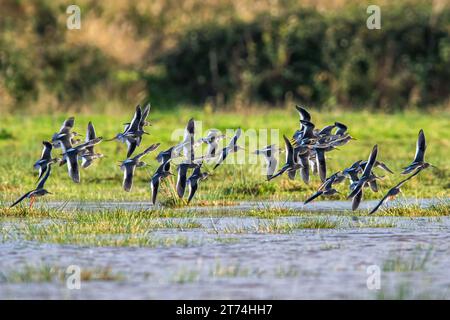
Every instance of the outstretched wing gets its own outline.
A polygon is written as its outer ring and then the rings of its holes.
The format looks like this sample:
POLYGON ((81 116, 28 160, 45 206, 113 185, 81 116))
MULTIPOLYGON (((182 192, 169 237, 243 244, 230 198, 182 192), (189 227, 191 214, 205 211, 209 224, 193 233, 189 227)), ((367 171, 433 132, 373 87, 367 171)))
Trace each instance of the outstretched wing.
POLYGON ((298 105, 295 106, 295 107, 299 113, 301 120, 311 121, 311 116, 309 112, 304 108, 298 105))
POLYGON ((67 164, 69 176, 71 177, 74 182, 79 183, 80 181, 79 166, 78 168, 77 155, 75 154, 70 154, 72 155, 67 155, 67 164))
POLYGON ((187 178, 188 165, 183 163, 178 166, 178 176, 176 186, 177 193, 180 199, 181 198, 184 196, 186 186, 187 178))
POLYGON ((307 199, 304 203, 304 205, 305 205, 310 202, 317 198, 318 197, 323 194, 323 191, 319 191, 317 192, 307 199))
POLYGON ((341 135, 345 134, 345 133, 347 130, 348 129, 347 126, 342 123, 338 122, 335 122, 335 126, 337 127, 336 134, 337 135, 341 135))
POLYGON ((416 152, 415 157, 413 162, 423 162, 424 160, 424 156, 426 148, 426 142, 424 133, 422 129, 419 132, 418 138, 416 146, 416 152))
POLYGON ((48 165, 47 166, 46 174, 44 176, 39 182, 36 189, 43 189, 46 182, 51 172, 51 166, 50 164, 48 165))
POLYGON ((326 175, 327 167, 326 169, 325 151, 322 149, 317 148, 316 151, 317 156, 316 159, 318 168, 319 176, 322 182, 324 182, 326 179, 326 175))
POLYGON ((362 176, 363 177, 368 178, 370 175, 373 167, 376 160, 378 149, 377 150, 377 145, 375 145, 372 150, 364 169, 362 176))
POLYGON ((131 164, 126 164, 124 167, 123 186, 124 190, 128 192, 131 190, 133 182, 133 178, 135 169, 135 165, 131 164))
POLYGON ((29 196, 32 191, 31 191, 27 192, 27 193, 23 195, 13 203, 10 207, 11 208, 13 207, 22 201, 29 196))
POLYGON ((159 182, 159 177, 153 177, 151 181, 152 200, 153 206, 156 202, 157 194, 158 192, 159 186, 160 180, 159 182))
POLYGON ((51 143, 47 141, 43 141, 42 144, 43 144, 43 148, 41 156, 41 159, 50 160, 51 158, 52 145, 51 143))
POLYGON ((61 132, 66 128, 72 129, 74 125, 74 117, 70 117, 64 121, 60 129, 60 133, 61 132))
POLYGON ((127 158, 128 158, 132 155, 135 150, 137 146, 137 142, 136 139, 132 138, 127 138, 126 141, 127 147, 128 145, 127 154, 127 158))
POLYGON ((372 214, 376 212, 386 200, 389 196, 392 189, 393 190, 395 187, 391 189, 385 194, 385 195, 378 203, 369 213, 370 214, 372 214))
POLYGON ((86 142, 90 141, 91 140, 96 138, 96 134, 95 129, 91 121, 90 120, 87 127, 86 138, 86 142))
POLYGON ((140 120, 141 122, 142 113, 140 105, 138 105, 137 107, 136 105, 136 110, 133 118, 129 126, 126 131, 127 132, 136 132, 139 128, 140 120))
POLYGON ((363 190, 362 189, 353 197, 352 202, 352 210, 355 211, 359 206, 362 199, 363 194, 363 190))
POLYGON ((155 143, 157 144, 153 144, 146 149, 141 153, 135 156, 134 159, 136 161, 137 161, 147 154, 153 151, 159 147, 160 143, 155 143))

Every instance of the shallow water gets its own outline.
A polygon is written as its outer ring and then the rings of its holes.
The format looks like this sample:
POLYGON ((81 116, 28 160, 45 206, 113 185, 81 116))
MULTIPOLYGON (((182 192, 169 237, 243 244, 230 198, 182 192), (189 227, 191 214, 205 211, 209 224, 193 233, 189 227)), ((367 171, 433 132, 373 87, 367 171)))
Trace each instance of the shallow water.
MULTIPOLYGON (((42 244, 23 241, 0 242, 0 269, 5 275, 10 270, 19 270, 26 265, 48 264, 65 268, 71 264, 90 269, 108 267, 124 276, 123 281, 101 281, 81 282, 81 290, 68 290, 64 281, 45 283, 0 283, 0 299, 34 298, 47 299, 291 299, 373 299, 384 295, 391 298, 450 298, 450 217, 437 218, 356 217, 329 216, 328 219, 338 221, 342 227, 335 229, 310 230, 300 229, 288 234, 256 233, 255 225, 273 222, 265 219, 228 217, 218 218, 197 218, 204 228, 184 230, 168 229, 152 232, 152 237, 166 237, 183 236, 190 239, 188 246, 172 246, 152 248, 124 247, 85 247, 73 245, 42 244), (381 290, 369 290, 366 283, 368 278, 367 269, 371 264, 381 267, 381 290), (416 267, 412 271, 396 272, 391 269, 383 270, 390 258, 396 260, 409 271, 413 263, 416 267), (374 222, 392 222, 396 227, 388 228, 359 228, 358 224, 374 222), (416 268, 428 252, 423 268, 416 268), (232 230, 241 230, 241 233, 228 233, 232 230)), ((312 217, 288 217, 277 219, 279 223, 295 222, 312 217)))
MULTIPOLYGON (((189 210, 208 211, 212 210, 231 211, 242 211, 258 209, 283 208, 304 211, 334 211, 351 210, 351 201, 317 201, 304 205, 303 202, 287 201, 243 201, 236 204, 228 205, 200 206, 186 206, 189 210)), ((55 201, 53 202, 43 202, 34 204, 38 208, 49 208, 65 210, 72 210, 76 209, 80 210, 91 211, 102 209, 124 209, 134 211, 156 208, 163 208, 158 205, 154 206, 149 202, 121 202, 111 201, 107 202, 101 201, 94 201, 90 202, 80 201, 55 201)), ((385 203, 384 207, 402 207, 412 205, 417 205, 421 207, 428 207, 434 204, 438 204, 443 201, 439 199, 420 199, 406 198, 385 203)), ((378 200, 368 200, 361 203, 359 209, 364 210, 373 208, 378 202, 378 200)))

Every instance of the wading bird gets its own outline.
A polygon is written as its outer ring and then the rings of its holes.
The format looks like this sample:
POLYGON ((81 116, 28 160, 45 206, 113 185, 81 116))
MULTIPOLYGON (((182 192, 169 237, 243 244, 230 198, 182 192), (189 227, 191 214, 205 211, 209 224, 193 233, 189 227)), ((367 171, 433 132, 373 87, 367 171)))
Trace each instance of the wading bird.
POLYGON ((35 200, 35 198, 43 196, 47 194, 51 194, 52 193, 43 188, 51 172, 51 164, 49 164, 46 173, 42 179, 40 181, 37 186, 34 190, 30 191, 23 195, 13 203, 10 207, 11 208, 13 207, 22 201, 26 198, 30 198, 30 203, 29 208, 31 209, 35 200))
POLYGON ((67 166, 69 175, 75 183, 80 183, 80 176, 78 164, 78 156, 84 152, 87 147, 90 147, 101 142, 103 138, 99 137, 84 143, 71 148, 67 149, 65 153, 63 153, 63 158, 67 160, 67 166))
POLYGON ((420 170, 425 169, 429 167, 435 167, 429 163, 425 162, 424 159, 426 148, 426 142, 424 133, 422 129, 419 132, 418 138, 416 146, 416 150, 415 157, 413 161, 409 166, 405 167, 401 174, 408 174, 418 169, 420 170))
POLYGON ((222 164, 230 153, 239 151, 240 150, 245 150, 245 149, 237 145, 237 141, 241 135, 241 128, 238 128, 234 136, 229 143, 225 148, 223 148, 218 160, 213 169, 215 170, 218 166, 222 164))
POLYGON ((198 188, 199 181, 202 181, 206 179, 209 175, 209 173, 201 171, 202 163, 201 163, 197 165, 196 165, 191 176, 189 177, 187 182, 189 187, 189 192, 188 201, 187 203, 189 204, 194 196, 198 188))
POLYGON ((288 138, 284 135, 283 136, 285 142, 286 162, 276 174, 271 176, 268 180, 271 180, 281 175, 285 172, 287 171, 290 178, 295 177, 295 174, 296 170, 300 169, 301 165, 294 158, 294 150, 292 145, 288 138))
POLYGON ((335 182, 337 175, 335 174, 326 179, 325 183, 321 186, 317 192, 307 199, 304 203, 305 205, 322 195, 325 196, 333 195, 339 192, 336 189, 332 187, 335 182))
POLYGON ((152 204, 154 205, 156 202, 159 186, 162 180, 170 175, 174 175, 169 171, 170 167, 170 160, 167 161, 160 165, 152 177, 150 181, 151 188, 152 194, 152 204))
POLYGON ((368 214, 372 214, 376 212, 383 204, 383 203, 394 199, 398 194, 402 192, 400 188, 408 181, 420 172, 423 169, 418 169, 418 170, 407 178, 398 183, 398 184, 389 190, 386 194, 379 202, 368 214))
POLYGON ((123 189, 128 192, 132 189, 133 180, 134 172, 136 167, 142 167, 147 164, 141 160, 145 155, 158 148, 160 144, 157 143, 152 145, 146 149, 141 153, 130 159, 127 159, 121 162, 120 167, 124 172, 123 181, 123 189))
POLYGON ((259 155, 263 155, 266 162, 267 168, 267 180, 271 180, 270 179, 276 171, 278 162, 276 157, 275 156, 277 152, 280 152, 280 149, 276 147, 277 146, 273 144, 271 145, 265 147, 265 148, 258 150, 255 151, 254 154, 259 155))
MULTIPOLYGON (((94 145, 92 145, 85 148, 84 151, 81 156, 82 162, 81 166, 85 169, 89 167, 93 162, 96 159, 102 158, 103 154, 99 153, 95 153, 94 149, 94 145)), ((97 138, 96 136, 95 129, 92 123, 93 122, 89 122, 87 128, 85 142, 89 143, 88 142, 93 140, 97 138)))
POLYGON ((39 169, 39 173, 38 182, 46 172, 50 165, 59 161, 60 159, 56 158, 52 158, 51 153, 52 149, 52 145, 50 142, 44 141, 41 143, 43 144, 43 148, 42 152, 41 157, 38 161, 35 162, 34 167, 35 169, 39 169))

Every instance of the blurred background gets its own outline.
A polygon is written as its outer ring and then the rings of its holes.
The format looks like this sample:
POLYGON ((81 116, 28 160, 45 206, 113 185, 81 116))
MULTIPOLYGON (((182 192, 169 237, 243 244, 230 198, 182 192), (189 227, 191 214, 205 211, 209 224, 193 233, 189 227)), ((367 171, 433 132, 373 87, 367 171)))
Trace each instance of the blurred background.
POLYGON ((101 112, 127 110, 138 102, 149 101, 161 108, 174 108, 185 105, 202 108, 239 110, 251 107, 284 107, 299 102, 319 108, 368 109, 383 111, 435 108, 449 109, 450 51, 450 2, 446 0, 422 1, 381 1, 319 0, 315 1, 269 0, 248 1, 236 0, 190 0, 108 1, 78 0, 74 2, 59 0, 0 0, 0 113, 19 112, 37 113, 56 111, 101 112), (81 7, 81 30, 68 30, 66 9, 71 3, 81 7), (381 30, 369 30, 366 26, 368 4, 381 6, 381 30))

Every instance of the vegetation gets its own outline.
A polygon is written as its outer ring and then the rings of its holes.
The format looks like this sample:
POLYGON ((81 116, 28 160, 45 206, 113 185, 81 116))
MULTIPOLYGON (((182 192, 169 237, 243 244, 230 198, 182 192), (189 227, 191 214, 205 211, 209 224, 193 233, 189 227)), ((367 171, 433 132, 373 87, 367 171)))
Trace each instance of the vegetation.
MULTIPOLYGON (((377 174, 385 176, 380 182, 381 192, 365 192, 364 199, 380 199, 382 194, 402 178, 397 172, 411 161, 414 155, 418 129, 423 128, 426 134, 428 145, 426 159, 440 169, 430 168, 407 183, 402 189, 404 196, 410 198, 421 198, 436 197, 445 199, 449 197, 449 166, 446 152, 450 143, 449 114, 444 112, 425 114, 418 112, 398 113, 391 115, 361 112, 343 112, 333 111, 320 113, 312 109, 313 121, 320 127, 338 120, 349 125, 349 132, 356 140, 328 154, 327 166, 330 173, 343 169, 359 159, 364 159, 375 142, 379 147, 379 159, 387 163, 397 174, 393 175, 377 170, 377 174)), ((180 129, 191 116, 202 122, 199 128, 198 137, 209 128, 224 130, 241 126, 245 132, 240 144, 248 149, 240 155, 259 164, 222 165, 211 176, 201 184, 192 204, 203 205, 232 204, 240 200, 264 199, 278 201, 304 201, 320 184, 317 177, 313 176, 310 184, 306 185, 298 178, 292 182, 284 176, 269 182, 265 181, 264 160, 255 158, 251 153, 259 145, 250 145, 245 134, 247 129, 254 129, 258 135, 260 129, 279 129, 279 138, 284 134, 291 135, 297 126, 297 114, 292 106, 287 110, 248 111, 238 115, 234 112, 210 112, 191 109, 178 109, 169 114, 155 106, 150 117, 154 126, 149 128, 150 136, 145 136, 140 150, 152 143, 161 142, 160 150, 164 150, 182 138, 171 136, 175 129, 180 129)), ((81 184, 72 183, 65 167, 55 166, 46 188, 55 194, 37 200, 41 202, 60 200, 109 200, 120 201, 139 200, 150 201, 149 179, 157 166, 155 158, 158 150, 144 158, 149 167, 137 168, 132 193, 124 192, 121 185, 123 174, 116 162, 125 159, 126 145, 116 142, 103 142, 97 148, 105 157, 86 170, 81 170, 81 184)), ((11 115, 3 116, 0 126, 16 138, 0 139, 0 200, 6 205, 25 192, 34 188, 37 174, 31 166, 40 157, 42 140, 48 140, 59 127, 67 115, 53 114, 25 118, 11 115)), ((109 139, 122 129, 120 124, 130 119, 130 114, 110 115, 106 122, 103 115, 76 115, 75 131, 83 133, 88 121, 92 120, 99 135, 109 139)), ((170 184, 176 181, 168 179, 164 183, 158 200, 167 201, 174 197, 170 184)), ((348 190, 348 182, 337 186, 343 194, 330 198, 344 200, 348 190)), ((282 145, 282 139, 268 142, 282 145)), ((205 164, 207 170, 212 172, 212 165, 205 164)), ((54 149, 54 156, 59 156, 59 149, 54 149)), ((205 152, 205 148, 197 150, 197 154, 205 152)), ((281 153, 280 162, 284 161, 281 153)))
POLYGON ((273 105, 294 100, 321 106, 369 107, 387 110, 443 104, 448 106, 447 80, 450 76, 449 7, 446 1, 405 0, 398 2, 383 0, 376 2, 382 9, 382 30, 368 30, 366 25, 368 2, 325 0, 300 2, 292 0, 247 2, 237 0, 187 1, 159 0, 149 2, 133 1, 100 2, 91 0, 80 0, 76 2, 81 8, 81 30, 67 30, 67 2, 46 0, 28 1, 5 0, 0 3, 0 48, 0 111, 22 111, 35 113, 58 110, 97 111, 112 111, 141 100, 151 99, 154 103, 168 107, 187 103, 226 104, 239 109, 256 102, 273 105))

